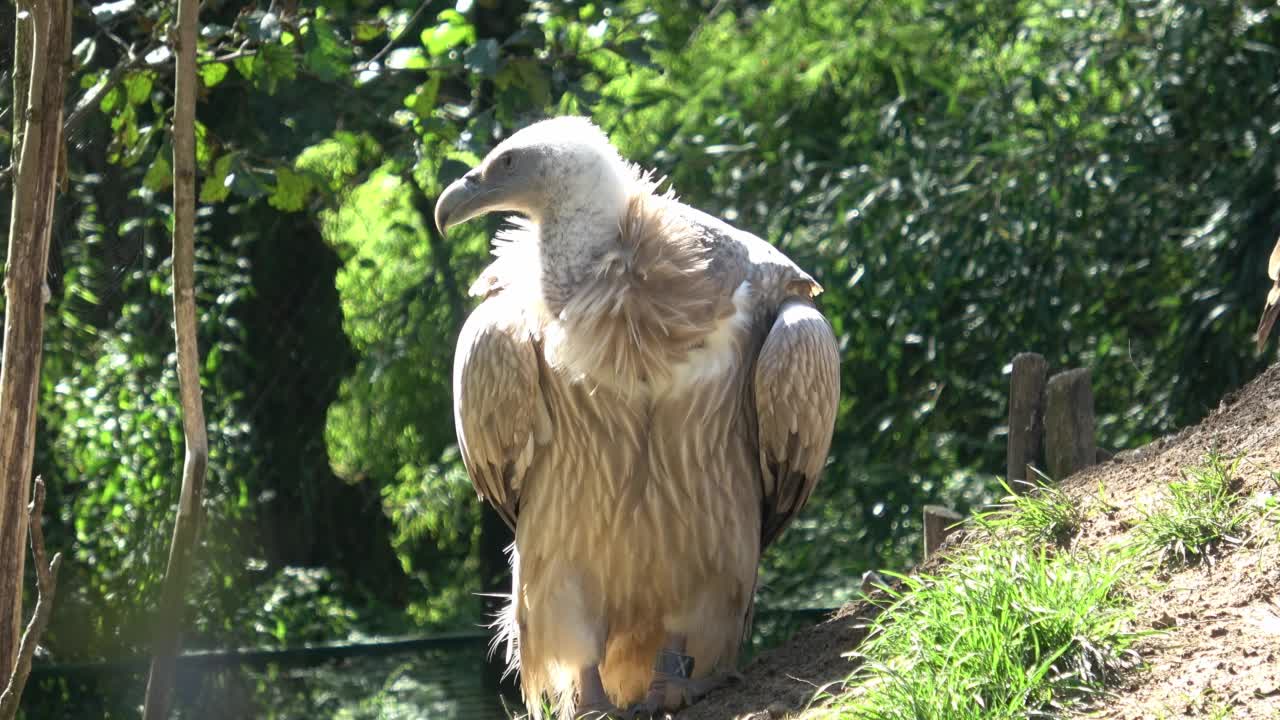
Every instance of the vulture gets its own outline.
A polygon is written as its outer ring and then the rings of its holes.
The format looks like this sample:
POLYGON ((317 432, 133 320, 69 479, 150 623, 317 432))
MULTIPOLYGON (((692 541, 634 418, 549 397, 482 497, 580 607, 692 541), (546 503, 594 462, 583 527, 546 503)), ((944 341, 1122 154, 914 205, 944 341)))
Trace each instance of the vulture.
POLYGON ((839 399, 839 352, 832 328, 813 302, 822 287, 770 243, 680 202, 614 148, 603 131, 585 117, 560 117, 537 122, 510 135, 438 197, 434 220, 439 232, 488 212, 517 214, 494 238, 493 259, 469 290, 482 299, 459 333, 453 371, 453 399, 458 448, 475 488, 513 530, 511 599, 496 621, 495 648, 505 641, 508 665, 518 670, 524 702, 535 719, 550 707, 557 718, 648 715, 678 709, 735 676, 739 649, 750 626, 760 555, 805 505, 827 461, 839 399))
POLYGON ((1273 286, 1267 296, 1262 316, 1255 334, 1256 345, 1259 352, 1264 348, 1268 336, 1280 312, 1280 239, 1278 239, 1269 258, 1268 269, 1268 275, 1273 282, 1273 286))

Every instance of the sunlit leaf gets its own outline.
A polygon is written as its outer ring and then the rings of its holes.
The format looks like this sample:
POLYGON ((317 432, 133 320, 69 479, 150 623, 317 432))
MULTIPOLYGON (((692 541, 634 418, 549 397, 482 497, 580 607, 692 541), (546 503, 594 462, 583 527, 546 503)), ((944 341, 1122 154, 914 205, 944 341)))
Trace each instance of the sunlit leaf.
POLYGON ((420 48, 413 47, 409 48, 397 48, 388 53, 384 61, 387 67, 400 70, 419 70, 429 68, 429 62, 420 48))
POLYGON ((91 11, 94 19, 101 23, 106 23, 133 11, 136 5, 136 0, 120 0, 113 2, 101 3, 93 6, 91 11))
POLYGON ((428 117, 434 112, 436 105, 436 100, 441 80, 439 74, 432 74, 427 81, 418 86, 415 92, 405 98, 405 106, 410 109, 420 118, 428 117))
POLYGON ((374 20, 361 20, 354 25, 352 37, 356 43, 365 43, 381 36, 386 32, 386 23, 380 19, 374 20))
POLYGON ((209 144, 209 135, 207 126, 198 120, 194 121, 195 139, 195 154, 197 167, 202 170, 208 167, 211 157, 211 150, 209 144))
POLYGON ((213 169, 205 178, 201 186, 199 197, 201 203, 211 204, 221 202, 229 196, 230 188, 227 179, 230 172, 233 159, 231 155, 222 155, 213 164, 213 169))
POLYGON ((229 71, 228 66, 224 63, 207 63, 200 65, 199 70, 202 83, 206 88, 211 88, 216 86, 225 78, 229 71))
POLYGON ((232 63, 241 76, 247 80, 253 80, 257 69, 257 55, 237 57, 232 63))
POLYGON ((295 212, 302 209, 312 186, 308 178, 287 168, 279 168, 275 174, 275 187, 268 199, 269 204, 273 207, 284 212, 295 212))
POLYGON ((116 108, 120 101, 122 94, 118 86, 106 92, 98 106, 104 113, 109 114, 116 108))
POLYGON ((453 10, 447 10, 440 13, 439 17, 440 25, 424 30, 421 36, 421 42, 431 56, 439 56, 460 45, 475 42, 476 38, 475 28, 467 21, 465 17, 453 10))
POLYGON ((140 71, 127 74, 122 84, 126 90, 128 103, 135 105, 139 105, 149 100, 153 85, 153 75, 151 71, 140 71))

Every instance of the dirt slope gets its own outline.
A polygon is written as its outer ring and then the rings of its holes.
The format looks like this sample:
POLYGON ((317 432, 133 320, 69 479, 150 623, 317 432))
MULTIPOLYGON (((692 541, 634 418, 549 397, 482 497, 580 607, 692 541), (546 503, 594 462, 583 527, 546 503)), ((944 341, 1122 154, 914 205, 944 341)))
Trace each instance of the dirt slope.
MULTIPOLYGON (((1271 532, 1225 553, 1212 565, 1195 566, 1161 578, 1138 597, 1143 627, 1167 631, 1143 640, 1137 648, 1147 667, 1124 679, 1111 694, 1088 711, 1086 716, 1116 720, 1163 720, 1167 718, 1280 718, 1280 533, 1271 532)), ((1081 503, 1097 504, 1100 483, 1111 511, 1092 513, 1076 542, 1093 548, 1124 540, 1143 510, 1159 500, 1168 482, 1178 479, 1182 469, 1200 464, 1208 453, 1244 458, 1238 470, 1244 494, 1257 496, 1280 491, 1271 473, 1280 470, 1280 368, 1277 364, 1228 399, 1202 423, 1066 479, 1063 487, 1081 503)), ((757 658, 744 672, 745 682, 722 690, 676 716, 680 720, 773 720, 790 716, 803 709, 818 688, 842 681, 854 667, 842 654, 852 650, 866 634, 862 627, 876 610, 862 602, 849 604, 828 621, 799 633, 785 645, 757 658)))

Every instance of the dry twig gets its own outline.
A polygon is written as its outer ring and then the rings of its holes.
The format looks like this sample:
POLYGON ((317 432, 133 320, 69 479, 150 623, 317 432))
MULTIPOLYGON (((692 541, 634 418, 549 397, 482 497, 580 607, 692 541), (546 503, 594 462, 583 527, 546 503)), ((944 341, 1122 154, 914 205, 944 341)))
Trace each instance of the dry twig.
POLYGON ((29 675, 35 650, 49 620, 56 591, 57 575, 62 559, 61 553, 55 553, 51 561, 46 562, 46 552, 41 521, 46 493, 44 480, 37 475, 34 485, 34 497, 28 507, 30 538, 37 579, 37 597, 34 611, 20 641, 17 664, 0 699, 0 718, 10 720, 16 716, 22 693, 29 675))

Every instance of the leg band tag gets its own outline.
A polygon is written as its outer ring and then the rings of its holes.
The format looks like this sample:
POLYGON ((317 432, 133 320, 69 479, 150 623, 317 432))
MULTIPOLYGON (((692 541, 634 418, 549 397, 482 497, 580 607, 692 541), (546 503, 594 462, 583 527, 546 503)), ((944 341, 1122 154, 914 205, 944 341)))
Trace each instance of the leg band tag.
POLYGON ((694 657, 663 649, 658 653, 654 671, 670 676, 683 679, 690 679, 694 668, 694 657))

